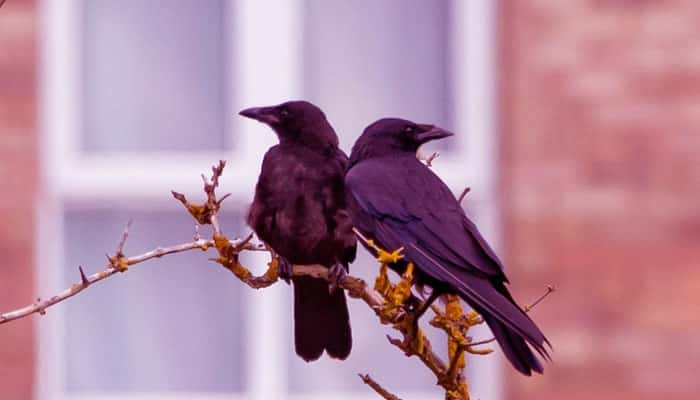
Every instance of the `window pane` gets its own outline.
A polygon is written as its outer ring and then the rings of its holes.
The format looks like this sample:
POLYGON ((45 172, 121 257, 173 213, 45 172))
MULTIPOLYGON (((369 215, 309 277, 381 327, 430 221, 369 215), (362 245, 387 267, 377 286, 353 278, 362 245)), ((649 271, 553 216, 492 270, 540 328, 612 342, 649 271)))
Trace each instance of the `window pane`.
POLYGON ((399 117, 438 124, 450 129, 449 119, 451 99, 448 82, 448 1, 390 0, 375 1, 371 0, 343 1, 306 0, 305 42, 306 46, 305 85, 306 96, 325 110, 340 136, 343 148, 349 150, 354 140, 370 122, 384 116, 399 117))
MULTIPOLYGON (((245 377, 244 358, 244 309, 241 284, 226 271, 206 259, 213 254, 195 251, 148 261, 121 275, 109 278, 65 304, 65 386, 68 391, 133 391, 241 392, 244 388, 245 377)), ((104 252, 113 252, 125 224, 130 218, 134 221, 125 249, 127 254, 134 255, 154 248, 158 245, 171 245, 192 240, 193 221, 180 211, 86 210, 69 210, 65 214, 65 284, 70 285, 79 279, 77 265, 83 265, 86 273, 93 273, 105 263, 104 252)), ((226 221, 241 220, 240 216, 227 216, 226 221)))
POLYGON ((226 113, 227 64, 225 19, 227 3, 222 0, 201 1, 197 0, 92 0, 83 2, 83 53, 82 70, 83 92, 83 150, 87 152, 106 151, 198 150, 219 150, 231 145, 225 137, 225 118, 234 118, 226 113))

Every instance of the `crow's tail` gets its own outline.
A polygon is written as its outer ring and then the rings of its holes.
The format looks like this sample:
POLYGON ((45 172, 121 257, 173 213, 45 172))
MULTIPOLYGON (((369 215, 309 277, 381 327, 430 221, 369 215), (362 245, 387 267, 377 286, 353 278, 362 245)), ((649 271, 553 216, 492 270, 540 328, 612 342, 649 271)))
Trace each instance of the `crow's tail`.
POLYGON ((482 316, 490 328, 501 348, 504 354, 514 367, 518 371, 525 375, 531 375, 532 371, 539 373, 543 373, 543 367, 524 339, 497 319, 490 315, 485 313, 482 316))
POLYGON ((500 282, 496 282, 480 277, 465 274, 461 278, 462 283, 459 287, 462 298, 478 312, 491 329, 506 357, 518 371, 526 375, 531 375, 532 371, 543 373, 543 367, 533 352, 530 345, 545 359, 549 359, 549 354, 544 345, 549 343, 540 330, 524 311, 517 305, 505 286, 500 282))
POLYGON ((325 349, 329 356, 339 359, 348 358, 352 345, 351 331, 345 293, 341 288, 337 289, 333 293, 329 293, 328 281, 304 276, 293 278, 294 292, 295 349, 297 354, 306 361, 313 361, 319 358, 325 349))

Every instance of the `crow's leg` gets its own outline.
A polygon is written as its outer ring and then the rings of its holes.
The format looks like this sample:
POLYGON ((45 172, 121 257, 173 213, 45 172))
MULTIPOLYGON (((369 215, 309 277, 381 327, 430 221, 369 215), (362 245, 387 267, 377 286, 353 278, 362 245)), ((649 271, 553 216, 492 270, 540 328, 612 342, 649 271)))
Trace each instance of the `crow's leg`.
POLYGON ((437 290, 433 289, 427 300, 417 309, 413 312, 414 323, 417 328, 418 321, 432 304, 441 294, 437 290))
POLYGON ((290 284, 290 280, 293 275, 293 265, 285 258, 279 255, 278 256, 278 274, 280 278, 284 280, 288 284, 290 284))
POLYGON ((342 279, 347 275, 347 271, 345 266, 341 263, 335 263, 329 270, 328 276, 329 280, 329 293, 333 293, 338 287, 342 279))
POLYGON ((439 292, 433 290, 427 300, 415 310, 411 312, 405 317, 407 323, 406 342, 420 352, 422 348, 422 333, 418 324, 419 320, 436 299, 440 296, 439 292))

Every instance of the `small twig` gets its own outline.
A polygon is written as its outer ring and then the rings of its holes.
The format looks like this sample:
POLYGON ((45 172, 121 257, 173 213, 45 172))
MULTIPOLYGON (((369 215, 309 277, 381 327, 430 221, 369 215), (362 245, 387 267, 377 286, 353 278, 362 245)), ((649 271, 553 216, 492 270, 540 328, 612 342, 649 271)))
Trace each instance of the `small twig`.
MULTIPOLYGON (((208 207, 210 211, 209 216, 210 222, 214 230, 215 235, 221 235, 222 231, 218 219, 219 201, 217 201, 215 191, 219 184, 219 179, 223 172, 226 163, 224 160, 220 160, 218 165, 212 167, 212 174, 211 183, 208 184, 205 177, 203 175, 204 183, 204 190, 208 197, 206 206, 208 207)), ((223 201, 228 195, 223 197, 221 201, 223 201)))
MULTIPOLYGON (((537 305, 552 293, 556 290, 555 285, 547 284, 545 293, 539 297, 530 305, 526 304, 523 308, 525 312, 529 312, 537 305)), ((484 354, 487 350, 490 354, 490 349, 478 350, 471 348, 475 346, 486 344, 496 341, 496 337, 492 337, 492 338, 476 342, 470 342, 465 350, 470 353, 475 354, 484 354)))
POLYGON ((461 204, 468 193, 470 192, 471 188, 469 187, 465 187, 465 188, 462 192, 458 198, 458 203, 460 203, 461 204))
POLYGON ((218 206, 220 207, 224 200, 225 200, 233 194, 231 193, 227 193, 219 199, 218 198, 217 205, 218 206))
POLYGON ((127 223, 125 227, 121 238, 118 244, 118 246, 116 250, 116 254, 119 255, 123 255, 123 252, 125 244, 129 234, 129 230, 133 221, 130 219, 127 223))
POLYGON ((496 341, 496 337, 488 339, 474 342, 469 342, 467 347, 471 347, 481 345, 488 344, 493 342, 496 341))
POLYGON ((431 167, 432 167, 432 162, 437 158, 440 156, 439 152, 433 152, 431 155, 423 160, 426 166, 431 167))
POLYGON ((391 393, 385 389, 368 374, 358 374, 362 381, 369 386, 383 398, 387 400, 401 400, 400 398, 391 393))
POLYGON ((555 286, 550 284, 546 286, 546 290, 544 294, 543 294, 531 304, 530 305, 526 304, 524 307, 524 311, 528 312, 542 301, 552 293, 556 290, 555 286))

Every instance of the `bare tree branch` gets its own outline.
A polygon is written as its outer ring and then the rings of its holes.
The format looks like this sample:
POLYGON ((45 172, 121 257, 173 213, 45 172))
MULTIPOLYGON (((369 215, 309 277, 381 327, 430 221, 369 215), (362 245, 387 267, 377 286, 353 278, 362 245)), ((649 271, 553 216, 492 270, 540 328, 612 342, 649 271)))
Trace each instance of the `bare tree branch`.
MULTIPOLYGON (((398 283, 394 284, 390 281, 387 273, 388 265, 402 259, 402 247, 390 252, 376 246, 373 241, 355 230, 356 236, 371 249, 381 266, 373 289, 362 279, 348 275, 343 276, 338 283, 339 287, 347 291, 350 297, 361 299, 375 312, 381 323, 390 325, 402 335, 402 339, 387 337, 390 343, 402 350, 408 356, 415 356, 436 375, 437 383, 444 389, 446 400, 469 400, 464 370, 465 366, 464 353, 479 354, 489 354, 492 349, 476 349, 472 347, 492 342, 496 339, 474 342, 467 334, 470 327, 483 323, 483 319, 475 311, 465 314, 457 295, 444 295, 444 310, 435 305, 430 306, 436 315, 429 324, 444 331, 448 338, 448 363, 435 353, 430 342, 413 320, 414 315, 411 311, 423 306, 423 302, 412 294, 414 264, 410 263, 398 283)), ((201 204, 189 202, 183 194, 173 191, 172 196, 179 201, 196 221, 193 241, 167 247, 159 247, 139 255, 128 257, 123 253, 131 223, 127 224, 113 255, 107 255, 108 264, 97 273, 87 276, 82 267, 77 267, 81 280, 70 287, 46 300, 37 299, 33 304, 0 315, 0 324, 36 314, 45 315, 46 309, 79 293, 95 283, 121 272, 125 272, 132 266, 151 259, 198 249, 204 251, 214 248, 219 256, 211 259, 223 266, 249 287, 257 289, 268 287, 278 281, 278 257, 263 243, 254 243, 252 233, 242 239, 230 240, 224 235, 218 220, 218 214, 222 202, 229 194, 217 199, 216 190, 226 162, 220 161, 212 170, 211 178, 202 175, 203 185, 206 201, 201 204), (239 262, 239 254, 244 251, 264 251, 269 253, 271 258, 266 271, 258 277, 239 262), (211 225, 213 230, 212 239, 201 239, 200 225, 211 225)), ((297 276, 309 276, 329 280, 329 269, 321 265, 294 265, 292 275, 297 276)), ((396 396, 386 390, 368 375, 359 374, 365 383, 386 400, 399 400, 396 396)), ((555 290, 553 286, 547 285, 547 292, 524 309, 528 311, 555 290)), ((469 190, 467 187, 459 198, 460 203, 469 190)), ((428 163, 435 158, 435 154, 429 158, 428 163)))
POLYGON ((170 254, 178 253, 198 249, 205 250, 213 245, 213 241, 201 240, 187 243, 167 247, 160 247, 145 253, 132 257, 126 258, 123 255, 117 258, 109 256, 110 262, 105 268, 98 272, 89 276, 85 275, 82 266, 78 267, 81 279, 79 283, 75 283, 68 288, 46 300, 37 299, 37 301, 30 305, 17 310, 11 311, 0 315, 0 324, 4 323, 28 316, 35 313, 44 314, 46 309, 71 297, 79 293, 91 285, 109 277, 118 272, 123 272, 130 266, 155 258, 170 254), (114 264, 110 261, 114 259, 114 264))
POLYGON ((556 286, 550 284, 546 286, 546 290, 544 294, 543 294, 533 302, 532 303, 528 305, 529 304, 524 305, 524 309, 527 313, 556 290, 556 286))

